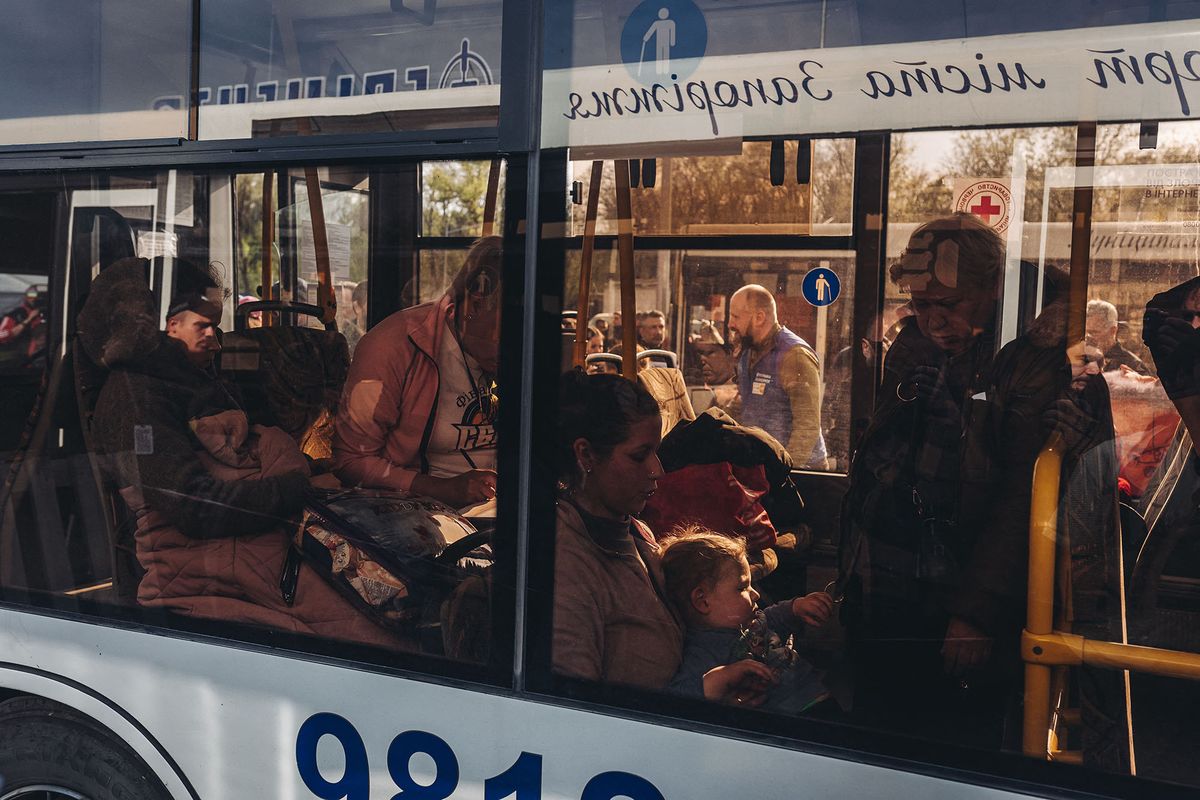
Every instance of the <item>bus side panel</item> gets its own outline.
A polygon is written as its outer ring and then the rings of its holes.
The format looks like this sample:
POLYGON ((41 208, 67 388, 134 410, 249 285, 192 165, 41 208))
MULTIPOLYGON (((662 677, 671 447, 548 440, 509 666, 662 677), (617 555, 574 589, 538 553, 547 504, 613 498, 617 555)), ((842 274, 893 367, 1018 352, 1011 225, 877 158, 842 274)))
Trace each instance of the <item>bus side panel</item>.
MULTIPOLYGON (((440 686, 252 651, 0 609, 0 650, 26 668, 52 663, 63 680, 77 682, 124 710, 174 759, 200 798, 306 798, 318 796, 389 799, 407 786, 438 784, 440 797, 504 798, 520 788, 520 799, 600 800, 628 796, 636 800, 735 797, 813 796, 827 798, 1001 798, 1005 792, 780 748, 653 725, 531 701, 440 686)), ((0 675, 3 686, 45 694, 95 716, 136 748, 179 798, 190 796, 153 747, 110 707, 81 691, 5 669, 0 675)))

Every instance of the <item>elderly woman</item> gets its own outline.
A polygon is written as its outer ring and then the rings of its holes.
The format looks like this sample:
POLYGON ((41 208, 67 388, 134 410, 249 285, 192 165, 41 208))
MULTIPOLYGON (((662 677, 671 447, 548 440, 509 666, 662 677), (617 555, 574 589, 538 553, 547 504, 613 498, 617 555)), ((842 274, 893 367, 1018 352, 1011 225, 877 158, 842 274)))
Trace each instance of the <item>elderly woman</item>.
MULTIPOLYGON (((927 222, 915 231, 890 277, 910 294, 913 316, 905 319, 886 357, 877 410, 855 456, 843 518, 842 571, 850 579, 845 616, 858 669, 855 706, 875 724, 911 727, 917 707, 935 735, 968 736, 954 710, 978 720, 1002 718, 1005 694, 991 654, 996 637, 1019 633, 1022 588, 1021 537, 1028 520, 1028 481, 1018 493, 1026 498, 1025 511, 1010 515, 995 506, 1007 457, 998 432, 1004 429, 1003 412, 997 412, 994 368, 996 304, 1005 251, 997 234, 970 215, 960 214, 927 222)), ((1039 437, 1041 421, 1033 414, 1031 435, 1039 437)))
POLYGON ((496 411, 495 381, 498 365, 500 306, 501 238, 487 237, 474 243, 449 290, 440 299, 396 312, 365 334, 358 344, 344 389, 335 428, 334 453, 336 475, 346 484, 405 491, 428 496, 460 509, 495 497, 496 411))
MULTIPOLYGON (((648 528, 635 518, 655 491, 663 470, 657 455, 661 432, 658 404, 642 385, 614 375, 587 375, 575 370, 563 375, 558 440, 562 494, 559 504, 555 554, 553 661, 555 670, 568 676, 654 689, 664 688, 674 676, 682 659, 683 635, 677 612, 666 603, 658 544, 648 528)), ((746 660, 712 670, 704 675, 704 693, 708 699, 726 699, 752 705, 765 699, 764 686, 776 680, 770 670, 758 662, 746 660)))

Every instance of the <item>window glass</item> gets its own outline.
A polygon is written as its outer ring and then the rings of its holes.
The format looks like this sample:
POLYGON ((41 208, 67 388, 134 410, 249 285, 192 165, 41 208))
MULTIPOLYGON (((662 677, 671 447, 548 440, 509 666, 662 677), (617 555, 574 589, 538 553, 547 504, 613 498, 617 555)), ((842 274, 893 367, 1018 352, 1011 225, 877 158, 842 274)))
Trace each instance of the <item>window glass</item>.
POLYGON ((419 299, 401 300, 403 252, 391 242, 416 240, 417 226, 400 213, 421 201, 415 179, 406 202, 378 206, 381 185, 396 199, 397 175, 416 176, 418 165, 370 164, 195 172, 171 170, 27 177, 0 192, 0 223, 23 233, 0 260, 0 369, 7 401, 0 452, 13 477, 4 496, 0 587, 38 603, 78 602, 84 611, 138 613, 151 622, 255 639, 284 632, 308 636, 291 644, 331 652, 350 644, 480 663, 489 661, 496 474, 501 239, 493 236, 442 254, 440 273, 419 299), (400 386, 391 367, 397 358, 426 364, 429 377, 400 386), (41 380, 43 364, 66 355, 71 363, 48 383, 41 380), (370 293, 380 305, 378 330, 366 331, 370 293), (63 308, 74 309, 65 328, 49 326, 63 308), (79 405, 47 406, 53 396, 79 397, 79 405), (52 267, 55 252, 71 253, 66 269, 52 267), (397 289, 393 296, 369 289, 374 279, 397 289), (31 424, 38 411, 55 414, 54 423, 31 424), (420 346, 428 356, 395 351, 420 346))
MULTIPOLYGON (((732 155, 669 156, 631 161, 632 212, 638 234, 689 235, 772 234, 849 235, 851 227, 852 195, 844 190, 853 177, 853 139, 785 140, 775 143, 760 141, 738 143, 732 155), (808 148, 808 156, 801 157, 800 147, 808 148)), ((598 235, 617 232, 615 181, 611 160, 603 166, 596 227, 598 235)), ((572 231, 578 235, 584 228, 593 162, 577 161, 573 163, 572 180, 577 182, 572 209, 572 231)))
POLYGON ((497 160, 493 162, 476 161, 423 162, 421 172, 422 204, 421 235, 428 237, 477 237, 498 228, 502 224, 503 212, 504 162, 497 160))
POLYGON ((1170 68, 1156 79, 1158 61, 1181 63, 1178 33, 1196 24, 1196 4, 1068 2, 1047 13, 1037 10, 997 12, 981 3, 922 2, 915 7, 856 2, 634 2, 596 4, 561 0, 548 4, 542 108, 542 141, 545 146, 587 148, 611 156, 613 146, 632 146, 636 155, 658 155, 651 144, 719 153, 746 137, 831 134, 860 130, 901 130, 1074 122, 1079 119, 1127 120, 1133 107, 1141 120, 1190 119, 1194 102, 1183 82, 1192 80, 1184 68, 1177 83, 1170 68))
MULTIPOLYGON (((1184 20, 1200 16, 1200 6, 1193 2, 1166 3, 1082 2, 1066 2, 1049 9, 1025 0, 1005 7, 1003 13, 984 2, 949 2, 945 0, 924 0, 901 7, 878 0, 833 0, 821 4, 797 0, 778 0, 768 3, 701 0, 693 4, 704 17, 708 43, 704 55, 728 55, 911 42, 1184 20)), ((547 69, 623 62, 622 25, 643 10, 635 0, 604 3, 555 0, 547 4, 549 19, 560 24, 573 19, 573 37, 547 37, 547 69)), ((686 3, 670 9, 666 19, 686 20, 686 3)))
POLYGON ((0 144, 8 144, 183 137, 187 135, 186 106, 179 99, 187 95, 190 45, 191 2, 172 0, 151 4, 89 0, 23 0, 5 5, 6 21, 0 53, 0 68, 6 77, 5 91, 0 94, 0 144))
MULTIPOLYGON (((1198 611, 1192 432, 1200 296, 1195 228, 1200 217, 1199 137, 1192 122, 1099 126, 1092 144, 1085 125, 890 133, 884 218, 868 218, 851 248, 882 232, 877 306, 863 302, 862 251, 738 249, 739 222, 772 219, 755 205, 781 186, 735 183, 739 158, 754 164, 755 152, 675 156, 699 177, 690 196, 719 199, 664 211, 646 199, 664 187, 630 186, 633 302, 638 317, 623 320, 614 165, 605 162, 589 286, 581 286, 587 184, 598 147, 573 149, 566 176, 573 181, 563 285, 563 362, 586 365, 560 378, 557 411, 558 482, 552 668, 564 692, 589 691, 622 704, 638 689, 663 692, 663 707, 688 714, 687 698, 813 718, 911 738, 951 761, 962 748, 1077 762, 1085 769, 1195 786, 1200 779, 1186 757, 1197 745, 1179 701, 1198 692, 1194 682, 1054 661, 1049 694, 1028 683, 1021 645, 1031 581, 1048 601, 1044 627, 1057 635, 1199 653, 1193 622, 1198 611), (734 308, 749 286, 778 322, 771 354, 786 348, 785 330, 809 345, 824 386, 818 412, 830 474, 805 469, 792 475, 810 510, 799 527, 765 483, 759 495, 739 448, 712 431, 716 410, 773 434, 770 402, 788 404, 779 357, 762 357, 754 306, 734 308), (673 352, 676 364, 640 358, 637 385, 618 377, 631 325, 639 345, 673 352), (1058 538, 1045 579, 1030 570, 1030 520, 1058 538), (838 300, 822 308, 809 277, 826 270, 839 279, 838 300), (769 666, 765 692, 744 683, 748 659, 769 666), (870 409, 851 437, 850 406, 870 409), (719 216, 724 203, 749 210, 742 219, 719 216), (596 603, 597 596, 626 598, 629 606, 596 603), (721 239, 705 238, 707 225, 720 225, 721 239), (730 191, 705 195, 706 181, 730 191), (746 520, 771 520, 769 532, 746 520)), ((867 201, 874 184, 850 168, 848 203, 867 201)), ((812 455, 786 438, 797 465, 812 455)), ((828 174, 814 158, 813 188, 828 174)))
POLYGON ((295 0, 274 4, 215 1, 201 6, 200 101, 200 137, 206 139, 253 138, 330 133, 346 134, 451 127, 496 126, 499 100, 501 3, 496 0, 462 0, 434 3, 397 0, 389 5, 357 1, 328 6, 295 0))

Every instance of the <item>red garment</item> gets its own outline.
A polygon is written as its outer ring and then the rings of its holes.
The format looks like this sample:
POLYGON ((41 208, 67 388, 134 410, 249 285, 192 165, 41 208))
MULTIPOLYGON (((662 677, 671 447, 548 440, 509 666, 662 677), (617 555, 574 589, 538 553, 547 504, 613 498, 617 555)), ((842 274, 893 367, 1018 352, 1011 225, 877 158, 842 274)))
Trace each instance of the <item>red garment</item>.
POLYGON ((777 532, 760 500, 770 489, 762 464, 749 467, 732 465, 728 461, 709 464, 694 464, 667 473, 658 481, 658 489, 647 504, 641 516, 654 531, 666 534, 683 525, 698 524, 715 531, 744 538, 750 551, 756 552, 775 545, 777 532))

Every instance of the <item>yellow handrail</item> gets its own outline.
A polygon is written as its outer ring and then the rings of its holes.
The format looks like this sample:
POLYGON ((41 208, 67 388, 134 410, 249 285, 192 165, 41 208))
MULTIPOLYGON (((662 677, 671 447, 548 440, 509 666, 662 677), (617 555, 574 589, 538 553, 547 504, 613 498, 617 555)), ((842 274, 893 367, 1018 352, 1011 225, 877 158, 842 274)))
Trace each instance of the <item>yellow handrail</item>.
MULTIPOLYGON (((1043 636, 1053 633, 1054 583, 1058 512, 1058 500, 1062 463, 1062 438, 1054 434, 1040 453, 1034 466, 1030 518, 1026 634, 1043 636)), ((1051 668, 1048 664, 1027 662, 1025 666, 1025 714, 1023 732, 1023 750, 1028 756, 1045 757, 1048 750, 1051 668)))
POLYGON ((1135 671, 1168 677, 1200 680, 1200 654, 1088 639, 1078 635, 1053 629, 1054 584, 1062 455, 1061 437, 1054 435, 1038 456, 1033 473, 1029 539, 1029 572, 1026 627, 1022 636, 1022 657, 1025 662, 1025 686, 1023 750, 1027 756, 1065 761, 1050 743, 1050 695, 1051 669, 1056 666, 1090 666, 1109 669, 1135 671))

